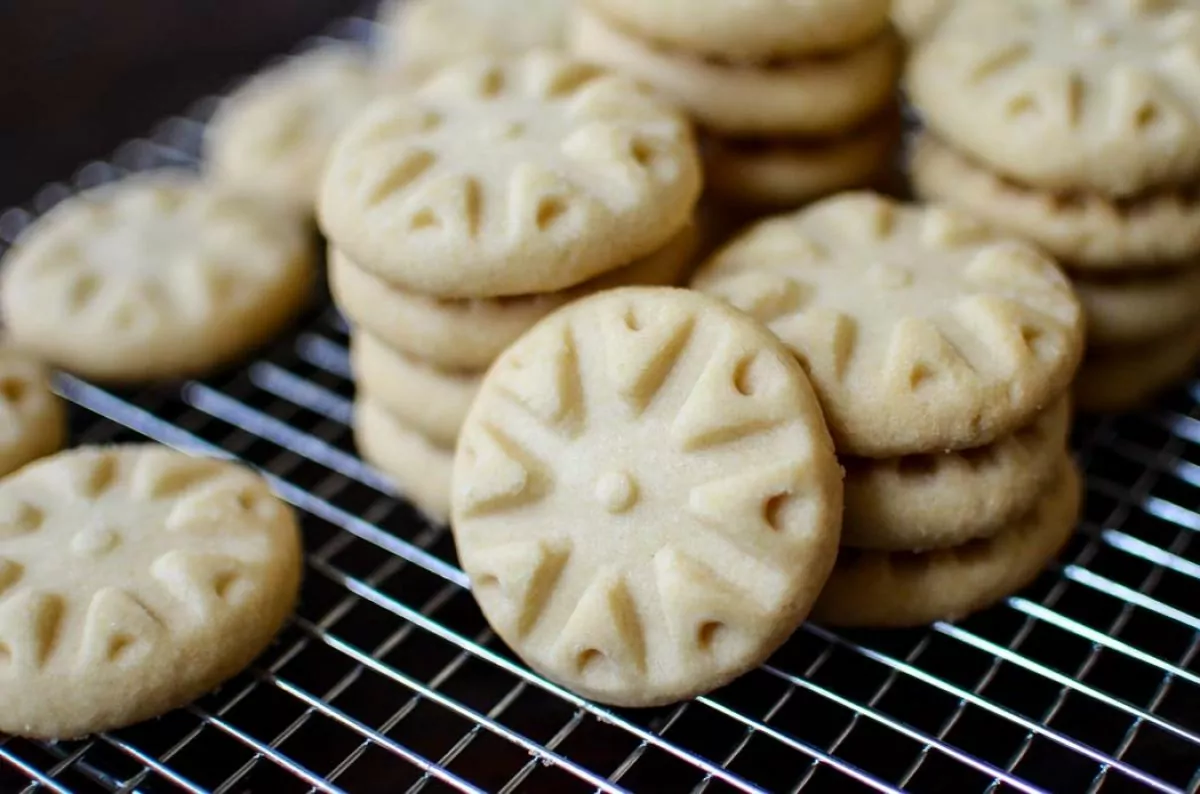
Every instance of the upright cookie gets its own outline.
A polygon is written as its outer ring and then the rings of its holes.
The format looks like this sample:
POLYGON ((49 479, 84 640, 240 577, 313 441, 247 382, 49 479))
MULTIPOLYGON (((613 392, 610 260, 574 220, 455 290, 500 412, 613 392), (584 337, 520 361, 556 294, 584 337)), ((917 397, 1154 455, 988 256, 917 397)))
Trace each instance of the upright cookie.
POLYGON ((434 522, 445 523, 449 516, 453 456, 451 450, 437 445, 398 418, 381 405, 368 397, 359 399, 354 406, 353 433, 361 458, 390 478, 400 494, 434 522))
POLYGON ((686 51, 730 60, 760 63, 786 58, 824 54, 851 49, 882 31, 888 23, 889 0, 817 0, 813 2, 794 2, 789 0, 635 0, 585 0, 596 10, 642 38, 686 51))
POLYGON ((1061 550, 1075 530, 1083 494, 1080 477, 1069 457, 1061 456, 1058 471, 1032 511, 995 536, 953 548, 921 553, 889 553, 842 549, 834 571, 812 614, 816 621, 838 626, 886 628, 918 626, 941 620, 954 621, 992 605, 1031 583, 1061 550))
POLYGON ((1064 274, 1033 247, 994 235, 969 218, 945 208, 904 205, 871 193, 849 193, 820 202, 801 212, 764 221, 734 241, 700 269, 693 286, 724 299, 767 324, 801 360, 813 381, 841 454, 880 459, 937 450, 949 451, 983 446, 1025 425, 1067 390, 1083 352, 1083 313, 1064 274))
POLYGON ((349 121, 369 103, 376 93, 376 79, 366 56, 353 47, 327 47, 294 58, 251 79, 222 102, 205 132, 205 165, 214 178, 235 188, 291 204, 308 213, 313 210, 325 161, 335 139, 349 121))
POLYGON ((698 154, 687 120, 641 86, 562 55, 539 51, 514 59, 479 58, 445 69, 413 94, 381 98, 352 125, 336 145, 326 173, 319 208, 322 229, 357 264, 408 290, 443 297, 498 297, 564 289, 634 261, 664 245, 689 222, 701 186, 698 154))
POLYGON ((34 460, 57 451, 66 440, 67 418, 65 404, 51 391, 50 376, 44 366, 24 352, 0 343, 0 476, 5 475, 34 460))
POLYGON ((314 278, 309 234, 299 216, 270 203, 205 183, 181 173, 151 172, 82 193, 65 200, 27 229, 6 256, 0 283, 0 302, 14 342, 53 364, 91 378, 113 381, 141 381, 203 374, 230 361, 277 333, 309 299, 314 278))
POLYGON ((450 369, 483 370, 513 341, 552 311, 571 301, 602 290, 626 286, 675 286, 687 276, 697 248, 697 230, 690 224, 661 249, 625 267, 609 272, 568 290, 498 299, 439 299, 398 288, 353 264, 339 249, 329 249, 329 280, 336 302, 353 324, 367 329, 390 347, 450 369))
POLYGON ((568 32, 571 48, 580 57, 629 74, 654 87, 686 109, 702 127, 729 136, 829 136, 856 127, 884 108, 894 95, 903 52, 899 38, 890 29, 859 48, 817 59, 787 61, 765 68, 755 65, 709 61, 682 53, 657 49, 652 43, 622 31, 598 15, 578 6, 572 16, 568 32))
POLYGON ((161 715, 204 694, 243 669, 267 646, 293 608, 302 575, 302 544, 293 512, 273 495, 265 481, 247 469, 228 462, 192 457, 159 446, 131 446, 75 449, 38 462, 0 481, 0 648, 1 732, 31 737, 63 740, 117 728, 161 715))
POLYGON ((1087 190, 1127 198, 1160 186, 1187 183, 1200 177, 1200 93, 1196 77, 1200 70, 1200 9, 1193 0, 1134 2, 1127 0, 963 0, 915 52, 908 69, 907 88, 926 124, 951 144, 981 160, 990 169, 1044 190, 1087 190))
POLYGON ((494 629, 531 667, 588 698, 619 705, 647 706, 672 702, 718 687, 761 662, 801 623, 823 583, 836 553, 841 514, 841 474, 815 398, 801 370, 779 341, 743 315, 691 291, 643 288, 609 291, 572 304, 543 321, 511 347, 490 370, 460 436, 454 469, 453 526, 460 561, 472 581, 473 593, 494 629))

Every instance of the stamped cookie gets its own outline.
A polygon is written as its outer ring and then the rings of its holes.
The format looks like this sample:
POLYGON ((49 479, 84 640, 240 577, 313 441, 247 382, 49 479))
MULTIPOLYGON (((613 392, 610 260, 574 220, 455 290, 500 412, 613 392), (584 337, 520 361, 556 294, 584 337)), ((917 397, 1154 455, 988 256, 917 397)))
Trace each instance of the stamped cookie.
POLYGON ((996 236, 962 214, 943 208, 903 204, 866 192, 839 195, 794 214, 769 219, 752 228, 703 265, 693 282, 696 288, 722 298, 767 324, 799 357, 813 381, 841 454, 882 459, 935 450, 953 451, 984 446, 1024 426, 1066 391, 1083 353, 1083 313, 1067 279, 1052 261, 1030 246, 996 236))
POLYGON ((893 97, 900 68, 902 48, 898 36, 889 30, 858 49, 818 59, 788 61, 769 67, 714 62, 681 53, 657 49, 653 44, 623 32, 580 5, 572 15, 568 33, 573 52, 586 59, 634 76, 657 89, 687 109, 700 125, 723 135, 742 136, 785 135, 833 135, 858 126, 882 109, 893 97))
POLYGON ((891 0, 891 20, 906 40, 915 41, 923 38, 933 31, 949 11, 956 0, 891 0))
POLYGON ((780 343, 747 317, 697 293, 675 289, 632 288, 604 293, 570 305, 543 321, 511 347, 489 371, 460 437, 454 469, 453 526, 459 558, 490 625, 532 668, 588 698, 625 707, 671 703, 722 685, 764 660, 802 622, 833 564, 839 532, 842 501, 841 473, 815 398, 800 368, 780 343))
POLYGON ((1074 288, 1085 310, 1089 349, 1125 347, 1147 344, 1173 337, 1200 322, 1200 262, 1186 269, 1103 280, 1075 278, 1074 288))
POLYGON ((1083 489, 1075 465, 1065 455, 1060 457, 1056 475, 1031 512, 993 537, 953 548, 922 553, 893 553, 843 549, 827 585, 813 612, 813 620, 835 626, 888 628, 918 626, 941 620, 953 621, 990 606, 1030 584, 1059 553, 1073 533, 1080 511, 1083 489))
POLYGON ((325 161, 335 139, 348 122, 369 103, 376 93, 376 79, 365 55, 351 47, 328 47, 296 57, 253 78, 222 102, 205 132, 206 167, 215 179, 238 189, 292 204, 307 213, 313 210, 325 161))
POLYGON ((75 738, 152 718, 192 701, 241 671, 267 646, 293 608, 302 575, 302 543, 293 512, 273 495, 264 479, 234 463, 189 456, 152 444, 74 449, 34 463, 0 481, 0 649, 0 732, 46 739, 75 738))
POLYGON ((439 299, 397 288, 352 263, 339 249, 329 249, 329 284, 339 307, 355 325, 368 330, 388 346, 449 369, 484 370, 512 342, 548 314, 568 302, 602 290, 633 285, 672 286, 684 279, 693 262, 698 242, 696 228, 690 224, 662 249, 632 264, 590 280, 574 288, 555 292, 495 299, 439 299))
POLYGON ((639 37, 690 52, 738 61, 765 62, 782 58, 830 53, 854 48, 884 30, 888 21, 889 0, 820 0, 800 3, 789 0, 659 0, 653 3, 642 0, 585 0, 595 9, 619 25, 627 28, 639 37))
POLYGON ((497 297, 565 289, 660 249, 689 222, 700 190, 700 162, 690 127, 683 117, 634 81, 605 73, 566 56, 537 51, 512 59, 477 58, 443 70, 414 94, 381 98, 351 125, 334 148, 323 184, 319 213, 323 230, 355 263, 409 290, 442 297, 497 297))
POLYGON ((400 0, 391 4, 381 19, 383 56, 386 63, 413 72, 419 77, 463 59, 480 55, 511 55, 539 48, 559 48, 563 46, 565 19, 570 0, 523 0, 517 9, 510 0, 400 0))
POLYGON ((1123 202, 1090 192, 1052 192, 1021 186, 983 167, 928 133, 920 135, 912 149, 911 178, 915 190, 922 198, 958 207, 988 224, 1038 244, 1061 261, 1081 270, 1093 271, 1151 269, 1195 259, 1200 249, 1200 194, 1194 189, 1163 190, 1123 202))
POLYGON ((468 410, 479 388, 482 373, 444 370, 392 349, 362 329, 354 333, 350 347, 351 361, 358 392, 396 416, 398 420, 426 436, 433 442, 448 449, 453 447, 468 410))
POLYGON ((435 444, 418 431, 404 423, 380 404, 369 398, 358 398, 354 406, 353 429, 355 442, 362 459, 389 477, 398 491, 433 522, 445 523, 449 517, 453 454, 451 450, 435 444))
POLYGON ((1162 185, 1186 183, 1200 176, 1200 8, 1191 0, 1136 2, 1128 0, 963 0, 916 52, 908 67, 907 89, 927 124, 953 145, 980 159, 988 167, 1031 186, 1052 190, 1090 190, 1110 196, 1130 197, 1162 185))
POLYGON ((314 278, 310 237, 299 216, 264 201, 215 187, 181 173, 154 172, 86 191, 62 202, 25 231, 5 257, 0 283, 0 303, 13 341, 51 363, 93 379, 132 382, 203 374, 232 360, 281 330, 309 299, 314 278))
POLYGON ((742 141, 711 139, 705 142, 706 188, 723 200, 762 207, 793 207, 814 199, 852 188, 868 186, 884 173, 899 145, 900 125, 890 120, 871 124, 850 136, 823 142, 808 142, 782 140, 742 141))
POLYGON ((0 476, 5 475, 36 459, 58 451, 65 441, 67 418, 65 406, 51 390, 50 378, 46 368, 29 355, 6 344, 0 343, 0 476))
POLYGON ((1070 399, 1060 398, 1053 407, 1037 417, 1031 424, 991 444, 974 449, 945 453, 932 453, 879 460, 842 457, 845 470, 845 513, 842 546, 887 551, 918 551, 952 547, 995 534, 1033 508, 1044 485, 1054 477, 1067 441, 1071 417, 1070 399))
POLYGON ((1074 384, 1074 394, 1078 409, 1083 412, 1097 414, 1126 412, 1142 407, 1162 392, 1194 375, 1200 363, 1200 325, 1184 332, 1136 346, 1089 352, 1074 384))

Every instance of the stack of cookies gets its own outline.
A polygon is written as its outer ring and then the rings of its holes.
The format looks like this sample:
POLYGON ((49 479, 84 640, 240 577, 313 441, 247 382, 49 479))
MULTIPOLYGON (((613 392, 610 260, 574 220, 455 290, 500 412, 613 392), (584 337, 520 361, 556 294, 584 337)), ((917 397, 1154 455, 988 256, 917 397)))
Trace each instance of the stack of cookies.
MULTIPOLYGON (((325 175, 318 207, 320 224, 330 243, 330 279, 336 300, 353 327, 353 362, 360 389, 354 428, 361 455, 396 480, 398 488, 435 520, 447 517, 452 449, 482 374, 506 346, 553 309, 585 293, 625 284, 674 284, 684 278, 692 250, 692 218, 701 183, 699 157, 687 120, 637 84, 555 52, 536 50, 521 56, 471 59, 436 73, 415 93, 381 98, 355 120, 336 144, 325 175)), ((556 367, 555 359, 528 360, 530 370, 556 367)), ((560 409, 546 402, 536 407, 552 413, 560 409)))
POLYGON ((694 285, 761 319, 793 351, 811 378, 846 472, 843 550, 814 614, 833 625, 902 626, 958 617, 986 606, 1027 584, 1052 559, 1073 531, 1080 498, 1078 480, 1066 446, 1070 418, 1069 389, 1083 352, 1083 313, 1067 279, 1052 260, 1030 245, 995 235, 970 217, 946 208, 899 204, 871 193, 851 193, 822 201, 804 211, 763 221, 740 236, 701 268, 694 285))
POLYGON ((887 170, 899 136, 895 99, 902 49, 890 24, 888 0, 822 0, 785 4, 776 0, 665 0, 581 0, 567 29, 569 44, 581 57, 636 76, 685 108, 706 132, 704 143, 707 187, 715 200, 751 209, 788 208, 843 189, 866 185, 887 170))
POLYGON ((1115 411, 1130 409, 1187 375, 1200 356, 1200 3, 1191 0, 1134 3, 1114 0, 962 0, 915 52, 908 74, 908 91, 927 128, 914 149, 913 181, 920 196, 958 206, 994 227, 1027 239, 1054 255, 1071 273, 1087 313, 1089 353, 1075 389, 1080 410, 1115 411))

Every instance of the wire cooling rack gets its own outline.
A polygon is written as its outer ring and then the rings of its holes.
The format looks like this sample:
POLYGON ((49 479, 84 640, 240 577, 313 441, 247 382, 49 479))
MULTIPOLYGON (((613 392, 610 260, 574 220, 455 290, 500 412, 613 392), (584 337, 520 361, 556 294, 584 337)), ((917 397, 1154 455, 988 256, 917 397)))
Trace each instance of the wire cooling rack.
MULTIPOLYGON (((447 532, 427 524, 356 456, 348 427, 352 395, 344 324, 326 301, 288 337, 247 365, 212 379, 135 392, 107 391, 66 375, 58 380, 61 393, 73 403, 73 441, 79 444, 151 439, 182 449, 235 456, 267 472, 282 495, 300 508, 309 556, 300 609, 270 651, 220 691, 157 721, 75 743, 45 743, 0 737, 0 792, 164 792, 642 791, 1195 792, 1200 786, 1200 383, 1194 380, 1139 415, 1079 423, 1072 442, 1088 476, 1087 517, 1059 563, 1022 594, 963 622, 904 632, 840 633, 807 624, 765 666, 706 698, 650 712, 610 710, 580 699, 527 671, 492 635, 468 593, 447 532)), ((195 164, 204 122, 217 102, 211 98, 118 150, 110 162, 88 164, 67 184, 50 184, 27 207, 0 214, 0 252, 35 217, 72 192, 148 166, 195 164)), ((333 38, 365 39, 372 23, 352 18, 333 27, 333 38)))

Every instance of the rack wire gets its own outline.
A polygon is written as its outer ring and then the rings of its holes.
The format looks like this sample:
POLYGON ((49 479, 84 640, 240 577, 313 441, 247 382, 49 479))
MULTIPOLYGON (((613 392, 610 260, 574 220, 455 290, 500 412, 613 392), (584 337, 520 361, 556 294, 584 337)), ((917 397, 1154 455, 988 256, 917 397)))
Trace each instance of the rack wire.
MULTIPOLYGON (((1088 506, 1078 533, 1055 566, 1024 592, 966 621, 903 632, 836 632, 806 624, 767 664, 721 691, 674 707, 644 711, 614 710, 585 701, 531 673, 493 636, 472 600, 446 530, 428 524, 355 454, 348 426, 353 390, 346 354, 346 326, 326 300, 289 335, 248 364, 210 379, 139 391, 110 391, 62 374, 57 388, 73 405, 73 442, 96 443, 151 439, 185 450, 236 457, 262 470, 302 513, 308 556, 301 605, 273 647, 248 670, 215 693, 162 719, 80 742, 47 743, 0 736, 0 792, 111 792, 644 791, 1193 792, 1200 790, 1200 412, 1200 380, 1192 380, 1143 414, 1079 422, 1071 443, 1087 474, 1088 506)), ((0 252, 38 215, 77 190, 152 166, 196 164, 203 127, 217 100, 209 98, 63 182, 46 186, 28 206, 0 213, 0 252)), ((335 24, 329 38, 364 40, 373 32, 370 20, 353 17, 335 24)))

